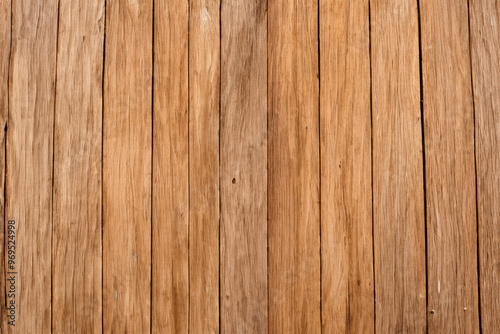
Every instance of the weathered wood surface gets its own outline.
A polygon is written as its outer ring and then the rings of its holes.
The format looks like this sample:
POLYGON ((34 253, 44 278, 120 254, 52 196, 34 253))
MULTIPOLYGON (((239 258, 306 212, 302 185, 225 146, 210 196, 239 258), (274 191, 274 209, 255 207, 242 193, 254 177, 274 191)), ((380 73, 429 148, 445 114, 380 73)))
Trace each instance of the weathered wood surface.
POLYGON ((238 0, 222 1, 221 16, 221 104, 220 155, 221 244, 220 248, 221 274, 220 280, 221 333, 268 333, 267 270, 267 20, 267 1, 259 0, 244 1, 238 0))
POLYGON ((370 92, 370 41, 368 1, 360 0, 349 3, 345 1, 320 1, 320 66, 321 70, 320 83, 320 104, 321 184, 321 275, 322 331, 328 333, 369 333, 374 331, 374 286, 373 263, 372 225, 371 133, 370 92))
POLYGON ((450 332, 479 332, 479 323, 477 261, 476 206, 474 144, 474 117, 471 78, 468 23, 467 0, 420 0, 422 58, 423 110, 426 174, 427 228, 427 258, 428 330, 433 333, 450 332))
POLYGON ((103 138, 103 332, 119 332, 146 333, 150 331, 151 307, 151 195, 152 147, 152 34, 153 4, 151 0, 144 1, 134 0, 130 1, 107 1, 104 86, 103 138))
POLYGON ((58 1, 52 0, 37 2, 26 0, 17 0, 12 2, 10 69, 8 86, 9 90, 9 107, 7 127, 6 161, 6 192, 5 221, 15 220, 16 232, 15 246, 16 250, 14 270, 6 265, 5 272, 16 272, 15 296, 6 300, 8 304, 14 299, 16 306, 16 326, 7 325, 6 318, 2 324, 3 331, 7 333, 22 333, 51 332, 52 304, 51 284, 53 161, 53 134, 55 99, 56 64, 58 9, 58 1))
POLYGON ((268 8, 268 225, 269 332, 319 333, 321 329, 320 301, 321 297, 320 274, 320 175, 319 152, 319 77, 318 54, 318 1, 296 2, 282 1, 269 1, 268 8))
POLYGON ((102 102, 104 27, 104 1, 73 1, 61 0, 59 4, 59 21, 54 141, 53 225, 52 236, 52 329, 54 333, 101 332, 102 328, 102 243, 101 239, 102 223, 101 211, 102 175, 102 102))
POLYGON ((470 33, 473 87, 475 112, 475 141, 476 157, 479 249, 481 326, 483 333, 491 333, 497 331, 500 327, 500 268, 499 264, 500 254, 500 110, 500 2, 493 0, 487 0, 483 1, 471 0, 469 6, 470 33))
POLYGON ((0 304, 1 333, 99 332, 252 333, 494 332, 498 326, 499 297, 500 169, 500 7, 496 0, 372 0, 328 1, 202 0, 180 1, 129 0, 57 1, 0 0, 0 175, 1 257, 0 304), (12 234, 9 221, 16 221, 16 253, 9 249, 12 234), (16 326, 10 326, 7 307, 15 301, 16 326), (16 274, 15 285, 6 279, 16 274), (7 265, 15 257, 14 270, 7 265))
POLYGON ((371 1, 371 33, 372 99, 373 167, 373 230, 375 262, 376 333, 421 333, 426 331, 425 205, 424 190, 424 173, 422 147, 422 130, 420 102, 419 53, 418 10, 416 2, 403 2, 395 0, 371 1))
POLYGON ((152 333, 188 333, 189 296, 188 257, 189 206, 188 139, 188 33, 189 11, 188 1, 155 1, 154 16, 154 58, 153 129, 152 234, 152 333))
POLYGON ((189 331, 193 333, 219 333, 220 308, 219 301, 219 241, 220 204, 219 199, 219 126, 220 100, 220 6, 219 0, 194 0, 189 2, 190 8, 189 35, 189 201, 189 306, 189 331))

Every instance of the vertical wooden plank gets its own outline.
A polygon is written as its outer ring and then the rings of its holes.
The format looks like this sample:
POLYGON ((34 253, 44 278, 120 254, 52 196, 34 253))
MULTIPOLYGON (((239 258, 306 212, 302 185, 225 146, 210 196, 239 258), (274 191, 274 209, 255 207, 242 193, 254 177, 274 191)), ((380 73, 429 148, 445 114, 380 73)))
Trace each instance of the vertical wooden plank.
POLYGON ((53 290, 53 321, 52 328, 54 333, 68 333, 80 331, 97 333, 102 331, 102 281, 101 217, 102 135, 102 93, 104 22, 104 1, 78 1, 60 0, 56 100, 54 143, 53 248, 52 282, 53 290))
POLYGON ((193 333, 219 333, 219 109, 220 75, 220 1, 216 0, 190 0, 189 57, 189 149, 190 205, 189 258, 190 306, 189 331, 193 333))
POLYGON ((38 2, 27 0, 15 0, 12 5, 12 42, 9 87, 9 110, 7 148, 6 203, 5 212, 6 220, 15 220, 16 232, 16 252, 14 268, 7 268, 8 272, 15 272, 15 297, 6 299, 9 304, 14 300, 16 307, 16 326, 9 326, 4 322, 4 333, 20 333, 51 332, 51 266, 52 208, 53 144, 53 137, 58 9, 58 0, 38 2))
POLYGON ((267 121, 267 0, 228 0, 222 2, 221 17, 222 28, 221 109, 221 279, 221 328, 223 333, 267 333, 268 326, 267 307, 267 121))
POLYGON ((320 3, 320 46, 321 90, 320 94, 321 158, 321 193, 322 327, 324 333, 369 333, 374 331, 374 304, 372 225, 371 162, 370 77, 369 30, 369 14, 368 1, 364 0, 335 2, 323 0, 320 3))
POLYGON ((317 333, 321 332, 320 307, 320 250, 319 127, 318 18, 318 1, 270 1, 268 19, 268 142, 268 195, 269 281, 269 332, 304 333, 317 333))
POLYGON ((150 332, 151 234, 151 199, 152 101, 152 1, 129 0, 131 1, 108 1, 106 11, 105 80, 104 85, 103 154, 103 310, 104 332, 137 332, 146 333, 150 332))
POLYGON ((397 332, 425 332, 426 326, 425 207, 423 174, 422 133, 420 102, 418 10, 416 1, 378 0, 371 2, 372 82, 373 166, 373 192, 376 318, 376 332, 382 333, 397 332))
POLYGON ((481 310, 481 326, 484 333, 492 333, 500 329, 500 268, 499 264, 500 254, 500 199, 500 34, 500 2, 493 0, 471 0, 469 9, 470 15, 470 31, 475 113, 477 183, 479 238, 479 243, 481 310))
MULTIPOLYGON (((0 258, 0 270, 3 274, 8 270, 5 266, 6 245, 8 246, 8 232, 5 226, 5 182, 6 160, 6 145, 7 123, 9 103, 9 70, 11 43, 11 0, 0 0, 0 79, 0 127, 4 128, 0 134, 0 227, 0 258)), ((3 326, 3 323, 7 320, 6 316, 6 303, 0 302, 0 330, 3 326)), ((0 300, 5 302, 6 298, 5 280, 0 280, 0 300)))
POLYGON ((188 160, 188 31, 189 11, 188 2, 184 0, 155 2, 154 19, 154 66, 153 157, 153 215, 152 263, 153 267, 152 288, 152 327, 154 333, 188 333, 189 293, 188 260, 189 189, 188 160))
POLYGON ((474 150, 474 127, 469 48, 467 0, 420 0, 421 14, 424 127, 426 170, 428 265, 428 327, 430 333, 451 332, 479 332, 477 262, 476 209, 474 150))

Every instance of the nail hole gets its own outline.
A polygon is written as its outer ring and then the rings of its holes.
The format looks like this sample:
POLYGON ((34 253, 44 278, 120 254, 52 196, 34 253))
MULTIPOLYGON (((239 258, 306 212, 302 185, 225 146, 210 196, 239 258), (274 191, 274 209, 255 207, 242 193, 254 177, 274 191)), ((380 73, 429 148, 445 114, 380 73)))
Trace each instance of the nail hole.
POLYGON ((232 180, 232 184, 235 184, 236 183, 236 179, 234 177, 232 180))

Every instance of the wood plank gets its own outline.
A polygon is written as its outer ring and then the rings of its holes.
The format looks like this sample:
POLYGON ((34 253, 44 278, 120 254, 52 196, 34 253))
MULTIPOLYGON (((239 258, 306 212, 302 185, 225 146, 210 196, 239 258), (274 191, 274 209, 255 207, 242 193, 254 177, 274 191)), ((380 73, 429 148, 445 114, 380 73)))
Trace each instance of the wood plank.
POLYGON ((374 302, 372 223, 371 165, 370 75, 369 30, 368 0, 357 0, 349 3, 344 1, 320 1, 320 42, 321 94, 320 98, 321 152, 321 189, 322 327, 324 333, 370 333, 374 331, 374 302))
MULTIPOLYGON (((6 271, 5 262, 6 249, 5 245, 9 246, 7 242, 8 230, 5 227, 5 182, 6 160, 6 145, 7 123, 9 103, 9 72, 11 41, 11 0, 0 0, 0 79, 0 111, 0 126, 4 128, 0 135, 0 227, 0 245, 4 245, 0 249, 0 269, 2 273, 6 271)), ((3 301, 0 306, 0 331, 7 318, 5 318, 6 312, 6 304, 3 301)), ((5 301, 6 297, 5 280, 0 280, 0 300, 5 301)))
POLYGON ((425 155, 426 165, 427 227, 428 309, 428 329, 430 333, 451 332, 479 332, 478 298, 475 172, 474 157, 474 124, 469 49, 467 0, 420 0, 422 56, 425 155))
POLYGON ((154 13, 154 60, 153 161, 153 244, 152 262, 153 266, 152 289, 152 328, 154 333, 188 333, 189 296, 188 257, 189 200, 188 147, 188 31, 189 9, 187 1, 156 1, 154 13))
POLYGON ((190 288, 190 302, 189 331, 193 333, 219 333, 219 165, 219 103, 220 81, 220 0, 194 0, 189 2, 190 7, 189 56, 189 172, 190 184, 189 276, 190 288))
POLYGON ((416 2, 411 2, 392 0, 371 1, 372 75, 373 173, 373 203, 375 270, 376 332, 382 333, 399 332, 426 332, 425 213, 423 156, 422 151, 422 128, 420 102, 418 9, 416 2))
POLYGON ((51 332, 51 265, 52 207, 53 145, 53 134, 56 68, 58 0, 38 2, 27 0, 19 0, 12 3, 12 42, 9 85, 9 109, 7 147, 6 202, 5 212, 6 220, 15 220, 16 232, 16 256, 14 268, 6 268, 10 271, 16 272, 16 297, 7 299, 8 304, 15 300, 16 310, 16 326, 10 326, 3 322, 3 333, 20 333, 51 332))
POLYGON ((102 92, 104 29, 104 2, 71 1, 61 0, 59 11, 59 24, 54 145, 53 241, 52 289, 53 295, 53 320, 52 329, 54 333, 68 333, 80 331, 97 333, 102 331, 102 259, 101 226, 102 128, 102 92))
POLYGON ((283 0, 269 2, 268 15, 268 191, 269 285, 269 332, 304 333, 317 333, 321 332, 320 307, 320 217, 319 112, 318 26, 318 1, 306 1, 292 2, 283 0))
POLYGON ((469 3, 472 67, 475 115, 477 180, 479 248, 481 319, 481 328, 484 333, 492 333, 500 329, 500 286, 498 280, 500 276, 500 267, 498 263, 500 256, 500 201, 500 109, 500 2, 493 0, 486 0, 482 1, 472 0, 469 3))
POLYGON ((223 333, 268 333, 267 300, 267 106, 267 1, 263 0, 244 1, 240 0, 228 0, 222 2, 221 15, 222 32, 221 105, 221 177, 221 319, 221 328, 223 333))
POLYGON ((131 1, 108 1, 106 11, 105 80, 104 85, 103 152, 103 320, 104 332, 137 332, 146 333, 150 332, 151 254, 151 188, 152 118, 152 19, 153 11, 152 1, 129 0, 131 1))

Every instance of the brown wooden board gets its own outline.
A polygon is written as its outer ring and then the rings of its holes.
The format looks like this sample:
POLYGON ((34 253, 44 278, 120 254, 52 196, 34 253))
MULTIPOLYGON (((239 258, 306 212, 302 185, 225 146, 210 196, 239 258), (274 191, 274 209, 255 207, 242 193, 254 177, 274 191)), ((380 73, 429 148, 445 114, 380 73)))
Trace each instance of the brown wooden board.
POLYGON ((422 151, 422 130, 420 100, 418 10, 416 1, 371 1, 371 36, 373 155, 373 218, 374 230, 376 332, 381 333, 403 332, 421 333, 426 331, 425 213, 423 156, 422 151))
POLYGON ((190 8, 189 36, 189 205, 189 303, 190 307, 189 318, 189 332, 194 333, 219 333, 219 207, 219 146, 220 50, 220 2, 216 0, 194 0, 189 2, 190 8))
POLYGON ((477 176, 478 227, 479 237, 479 250, 481 318, 481 326, 483 333, 492 333, 500 329, 500 268, 499 264, 500 252, 500 104, 500 2, 493 0, 470 0, 469 4, 470 26, 470 39, 475 115, 475 140, 477 176))
POLYGON ((320 275, 320 173, 319 150, 319 77, 318 54, 318 1, 292 2, 283 0, 268 2, 268 246, 269 304, 269 332, 304 333, 320 333, 321 327, 320 300, 321 296, 320 275))
POLYGON ((107 1, 104 88, 103 141, 103 327, 104 332, 137 332, 146 333, 150 332, 151 286, 151 224, 152 118, 152 60, 153 4, 151 0, 132 0, 130 1, 107 1))
POLYGON ((267 272, 267 22, 267 1, 259 0, 228 0, 222 2, 221 13, 221 127, 220 139, 221 161, 220 165, 221 233, 220 259, 221 263, 221 333, 268 333, 267 272))
POLYGON ((371 143, 370 95, 369 9, 367 0, 349 2, 320 1, 320 57, 321 79, 320 83, 321 166, 321 234, 322 330, 327 333, 369 333, 374 331, 374 302, 372 223, 371 143))
POLYGON ((3 331, 7 333, 20 333, 51 332, 51 269, 52 213, 53 151, 53 134, 55 99, 56 63, 58 8, 58 1, 52 0, 37 2, 26 0, 17 0, 12 2, 12 40, 10 60, 8 129, 6 155, 7 160, 5 222, 11 220, 15 221, 15 263, 12 268, 6 261, 6 275, 15 276, 14 292, 12 298, 8 297, 5 303, 15 302, 15 326, 9 326, 7 321, 3 321, 3 331))
POLYGON ((429 333, 454 332, 479 332, 477 257, 475 170, 474 151, 474 120, 470 65, 467 0, 420 0, 422 57, 423 102, 426 173, 427 227, 428 327, 429 333))
POLYGON ((102 92, 103 70, 104 28, 104 1, 76 1, 60 0, 59 5, 59 21, 56 98, 54 138, 53 228, 52 255, 52 329, 54 333, 101 332, 102 328, 102 244, 101 240, 102 226, 101 212, 102 208, 102 92))
POLYGON ((188 151, 188 32, 189 10, 188 1, 157 1, 154 5, 154 56, 153 143, 153 197, 152 226, 153 230, 152 247, 152 330, 155 333, 188 333, 189 296, 188 259, 189 196, 188 151))

